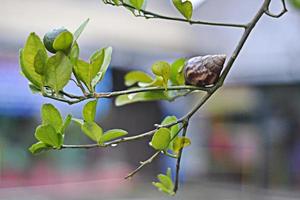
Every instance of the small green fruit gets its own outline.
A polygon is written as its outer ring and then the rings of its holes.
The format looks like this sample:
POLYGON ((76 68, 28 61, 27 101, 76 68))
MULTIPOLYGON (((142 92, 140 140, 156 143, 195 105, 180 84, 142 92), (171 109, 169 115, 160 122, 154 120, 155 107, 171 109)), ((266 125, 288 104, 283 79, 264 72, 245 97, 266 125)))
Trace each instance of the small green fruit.
POLYGON ((69 32, 66 28, 62 27, 60 28, 54 29, 48 32, 44 35, 43 42, 47 50, 52 53, 56 53, 58 51, 54 49, 53 44, 58 35, 62 33, 63 32, 69 32))

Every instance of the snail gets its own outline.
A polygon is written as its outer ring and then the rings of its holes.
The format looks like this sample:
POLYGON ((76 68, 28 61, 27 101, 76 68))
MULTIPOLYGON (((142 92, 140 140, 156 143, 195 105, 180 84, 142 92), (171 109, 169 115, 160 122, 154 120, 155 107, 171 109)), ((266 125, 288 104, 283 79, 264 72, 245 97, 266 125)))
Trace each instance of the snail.
POLYGON ((204 56, 199 56, 191 58, 186 62, 184 70, 185 83, 187 85, 200 86, 198 87, 213 85, 218 81, 219 77, 226 59, 226 55, 208 55, 204 56))

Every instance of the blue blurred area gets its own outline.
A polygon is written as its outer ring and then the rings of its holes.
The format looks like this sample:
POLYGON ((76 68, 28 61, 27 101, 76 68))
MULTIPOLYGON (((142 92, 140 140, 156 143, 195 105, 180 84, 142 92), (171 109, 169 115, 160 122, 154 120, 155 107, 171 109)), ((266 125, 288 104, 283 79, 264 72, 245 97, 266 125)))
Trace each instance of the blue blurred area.
MULTIPOLYGON (((2 57, 0 60, 0 97, 0 115, 10 117, 29 117, 38 116, 40 112, 40 108, 43 103, 47 102, 55 104, 64 114, 68 114, 70 110, 68 105, 49 99, 45 99, 40 95, 36 94, 32 94, 29 88, 27 79, 21 75, 18 60, 2 57)), ((111 69, 109 69, 101 83, 97 85, 96 90, 97 91, 107 92, 112 90, 112 80, 111 69)), ((111 104, 111 100, 107 99, 102 99, 98 102, 98 106, 101 111, 97 113, 99 118, 105 115, 109 110, 111 104)), ((66 91, 74 94, 78 94, 79 90, 73 82, 70 82, 68 86, 66 86, 66 91)), ((80 104, 72 107, 76 108, 71 110, 72 114, 77 117, 81 117, 81 110, 83 103, 80 104)))

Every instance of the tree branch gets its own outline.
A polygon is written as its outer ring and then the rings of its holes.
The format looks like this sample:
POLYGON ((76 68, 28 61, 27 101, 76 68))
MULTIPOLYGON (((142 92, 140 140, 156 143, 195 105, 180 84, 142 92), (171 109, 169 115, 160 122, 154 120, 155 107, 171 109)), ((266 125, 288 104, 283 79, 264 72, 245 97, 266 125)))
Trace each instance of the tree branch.
POLYGON ((200 91, 204 91, 208 92, 211 91, 211 88, 207 87, 198 87, 186 85, 182 86, 170 86, 166 89, 163 87, 149 87, 143 88, 131 89, 120 91, 111 92, 103 93, 93 93, 95 94, 91 95, 91 98, 111 98, 117 96, 128 94, 138 93, 142 92, 159 91, 164 91, 181 90, 200 91))
MULTIPOLYGON (((145 9, 141 9, 137 12, 141 14, 132 13, 137 17, 142 17, 146 19, 161 19, 173 21, 184 22, 188 23, 192 25, 193 24, 207 25, 212 26, 233 27, 234 28, 246 28, 246 26, 245 24, 227 23, 211 22, 205 21, 199 21, 189 20, 181 18, 172 17, 166 16, 152 12, 144 10, 145 9)), ((107 4, 114 6, 121 6, 130 9, 137 10, 134 7, 126 3, 122 2, 119 3, 119 5, 117 5, 111 1, 103 0, 104 3, 107 4)))
MULTIPOLYGON (((183 150, 185 148, 181 148, 183 149, 180 149, 180 151, 179 151, 177 160, 176 165, 176 172, 175 177, 174 192, 176 193, 178 189, 179 183, 179 178, 180 166, 182 155, 183 150)), ((187 133, 188 123, 188 122, 183 125, 183 130, 182 137, 185 137, 187 133)))
MULTIPOLYGON (((178 124, 182 122, 183 121, 178 120, 177 122, 173 123, 166 124, 156 128, 150 131, 140 134, 137 135, 120 138, 106 143, 102 145, 98 144, 92 144, 74 145, 62 145, 61 149, 83 149, 98 148, 112 146, 122 143, 132 141, 141 139, 145 137, 151 136, 156 132, 158 128, 168 128, 176 124, 178 124)), ((179 131, 181 130, 180 128, 179 131)))

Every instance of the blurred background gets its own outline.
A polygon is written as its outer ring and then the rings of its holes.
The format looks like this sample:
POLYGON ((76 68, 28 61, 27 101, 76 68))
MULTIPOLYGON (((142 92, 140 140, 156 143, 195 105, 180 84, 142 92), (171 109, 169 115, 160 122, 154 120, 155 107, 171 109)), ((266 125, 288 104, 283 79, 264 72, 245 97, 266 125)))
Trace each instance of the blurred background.
MULTIPOLYGON (((30 32, 35 32, 42 37, 49 30, 63 26, 72 31, 87 18, 92 19, 79 40, 81 57, 86 59, 96 50, 109 45, 114 48, 113 59, 108 74, 98 88, 99 92, 125 89, 123 76, 131 69, 150 71, 152 63, 158 60, 173 61, 178 58, 210 54, 231 54, 242 33, 240 29, 191 25, 183 23, 158 20, 147 20, 133 17, 126 9, 111 7, 98 0, 83 1, 77 0, 51 0, 46 1, 30 0, 0 0, 0 181, 0 200, 29 199, 47 200, 54 199, 167 199, 151 185, 157 174, 166 170, 167 166, 175 164, 172 159, 162 158, 145 168, 131 180, 126 181, 122 178, 153 153, 147 139, 104 149, 51 151, 35 156, 31 155, 27 149, 34 141, 34 129, 40 122, 40 108, 43 103, 48 102, 55 104, 64 114, 71 113, 75 116, 80 117, 83 104, 69 106, 46 99, 31 93, 25 79, 19 74, 18 51, 24 44, 30 32)), ((288 4, 289 12, 280 19, 274 19, 264 16, 252 33, 228 77, 226 85, 215 94, 198 114, 191 121, 188 134, 192 141, 192 145, 184 150, 181 187, 175 199, 202 199, 206 200, 245 199, 300 199, 300 71, 300 11, 288 4)), ((172 103, 164 102, 139 103, 121 107, 115 107, 112 100, 99 100, 97 121, 104 129, 117 128, 127 129, 132 136, 153 129, 153 124, 158 123, 167 115, 183 116, 202 95, 197 93, 187 98, 179 99, 172 103)), ((193 18, 212 21, 244 23, 249 21, 261 4, 262 0, 194 0, 195 9, 193 18)), ((173 16, 180 16, 169 1, 148 0, 148 9, 173 16)), ((84 144, 91 143, 73 123, 67 131, 66 144, 84 144)), ((275 12, 281 9, 280 0, 273 0, 271 8, 275 12)), ((78 92, 74 86, 68 85, 69 91, 78 92)))

